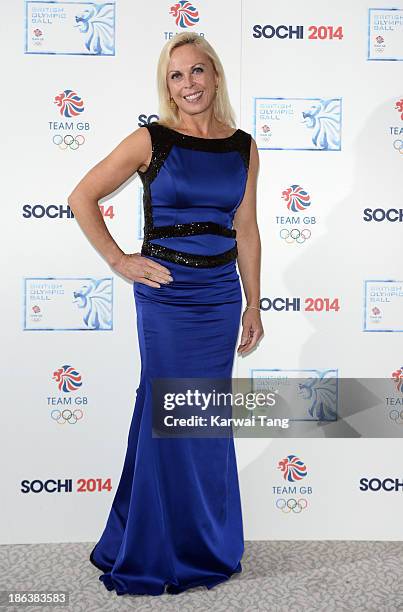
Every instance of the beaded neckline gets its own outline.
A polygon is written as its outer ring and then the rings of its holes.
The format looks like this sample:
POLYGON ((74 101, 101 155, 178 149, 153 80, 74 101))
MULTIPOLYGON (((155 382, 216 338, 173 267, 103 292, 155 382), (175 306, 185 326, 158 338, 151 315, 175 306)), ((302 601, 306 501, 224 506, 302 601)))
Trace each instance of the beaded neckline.
POLYGON ((235 132, 231 135, 227 137, 221 138, 208 138, 200 137, 192 135, 185 134, 171 128, 162 124, 157 124, 159 125, 172 133, 177 135, 182 138, 182 137, 185 138, 198 141, 210 141, 214 142, 221 141, 227 141, 233 138, 237 135, 240 130, 240 129, 235 130, 235 132))

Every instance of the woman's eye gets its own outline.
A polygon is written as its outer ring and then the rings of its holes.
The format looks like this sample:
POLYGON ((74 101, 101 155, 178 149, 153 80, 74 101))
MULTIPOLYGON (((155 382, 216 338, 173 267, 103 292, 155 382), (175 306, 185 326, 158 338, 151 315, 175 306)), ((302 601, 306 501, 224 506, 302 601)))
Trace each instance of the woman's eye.
MULTIPOLYGON (((193 68, 192 72, 198 71, 200 74, 200 72, 204 72, 204 70, 201 66, 193 68)), ((174 73, 171 75, 171 79, 176 79, 176 78, 181 76, 181 73, 174 73)))

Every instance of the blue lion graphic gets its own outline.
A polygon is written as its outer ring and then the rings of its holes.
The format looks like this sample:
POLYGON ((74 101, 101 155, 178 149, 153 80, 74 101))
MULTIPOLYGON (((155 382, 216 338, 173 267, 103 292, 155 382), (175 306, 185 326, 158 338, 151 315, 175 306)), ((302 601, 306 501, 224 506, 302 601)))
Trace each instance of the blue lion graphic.
POLYGON ((94 4, 75 17, 77 25, 81 33, 85 34, 85 46, 91 53, 100 55, 113 53, 114 47, 114 8, 112 4, 94 4))
POLYGON ((317 378, 309 378, 302 383, 298 384, 300 395, 311 403, 308 409, 310 416, 319 420, 337 420, 337 380, 334 370, 327 370, 323 372, 318 372, 317 378))
POLYGON ((341 138, 340 137, 341 115, 341 101, 337 99, 322 100, 312 105, 309 110, 303 112, 302 115, 304 120, 303 122, 307 128, 313 130, 312 141, 315 146, 319 149, 326 150, 336 150, 340 149, 341 138))
POLYGON ((74 299, 73 303, 77 304, 78 308, 85 310, 83 320, 87 327, 91 329, 111 329, 112 325, 112 280, 107 278, 98 280, 91 279, 89 284, 82 285, 79 290, 73 292, 74 299))

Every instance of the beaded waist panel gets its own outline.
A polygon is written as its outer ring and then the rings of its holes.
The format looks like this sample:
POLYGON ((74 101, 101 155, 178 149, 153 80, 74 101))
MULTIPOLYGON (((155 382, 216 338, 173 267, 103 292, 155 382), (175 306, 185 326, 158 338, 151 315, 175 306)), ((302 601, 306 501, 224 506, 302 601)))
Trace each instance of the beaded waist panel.
POLYGON ((179 237, 206 234, 214 234, 234 238, 236 237, 236 230, 227 228, 219 224, 212 222, 190 222, 192 223, 161 226, 155 226, 151 228, 146 228, 141 254, 145 255, 154 256, 169 261, 180 264, 199 268, 214 267, 227 263, 237 258, 237 245, 222 253, 213 255, 200 255, 183 252, 160 245, 151 243, 150 240, 157 238, 179 237))
MULTIPOLYGON (((196 221, 171 225, 154 225, 151 191, 151 184, 156 178, 160 171, 164 166, 164 176, 170 177, 166 184, 168 190, 178 173, 178 166, 168 174, 169 170, 164 165, 171 151, 174 146, 184 149, 214 153, 237 152, 241 157, 244 168, 248 169, 250 144, 251 136, 239 129, 230 137, 223 139, 205 139, 182 134, 155 122, 146 125, 151 137, 152 145, 152 157, 148 169, 144 172, 138 171, 144 187, 144 239, 141 251, 142 255, 155 257, 187 266, 204 268, 220 266, 236 259, 238 254, 236 241, 232 248, 217 254, 198 254, 190 253, 150 242, 155 239, 183 237, 205 234, 213 234, 230 238, 236 238, 236 230, 219 223, 211 221, 196 221)), ((217 184, 203 178, 202 170, 197 166, 193 166, 193 172, 198 186, 202 185, 203 195, 205 190, 204 185, 217 184), (208 183, 201 183, 205 179, 208 183)), ((172 202, 175 202, 175 191, 162 194, 162 198, 168 197, 171 192, 172 202)), ((185 176, 192 176, 190 169, 187 165, 185 176)), ((207 176, 216 175, 214 166, 207 176)), ((189 195, 193 189, 193 186, 188 189, 189 195)), ((214 196, 214 190, 210 190, 210 195, 214 196)), ((235 165, 237 174, 239 165, 235 165)), ((215 159, 211 164, 215 165, 215 159)), ((216 188, 220 189, 218 183, 216 188)))
POLYGON ((214 267, 228 263, 236 259, 238 254, 236 245, 232 248, 222 253, 213 255, 198 255, 176 250, 160 245, 144 241, 141 251, 141 255, 152 256, 183 265, 199 268, 205 268, 214 267))

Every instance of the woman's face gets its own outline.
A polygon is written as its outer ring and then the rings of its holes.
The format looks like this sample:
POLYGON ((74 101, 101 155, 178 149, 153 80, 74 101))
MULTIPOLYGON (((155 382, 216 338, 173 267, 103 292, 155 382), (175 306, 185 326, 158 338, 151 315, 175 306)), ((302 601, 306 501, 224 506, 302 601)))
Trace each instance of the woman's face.
POLYGON ((197 44, 185 44, 173 50, 168 67, 167 74, 167 85, 171 96, 177 105, 179 110, 180 114, 184 114, 193 115, 201 113, 207 109, 213 104, 216 93, 216 86, 218 83, 218 79, 211 61, 209 57, 199 48, 197 44))

